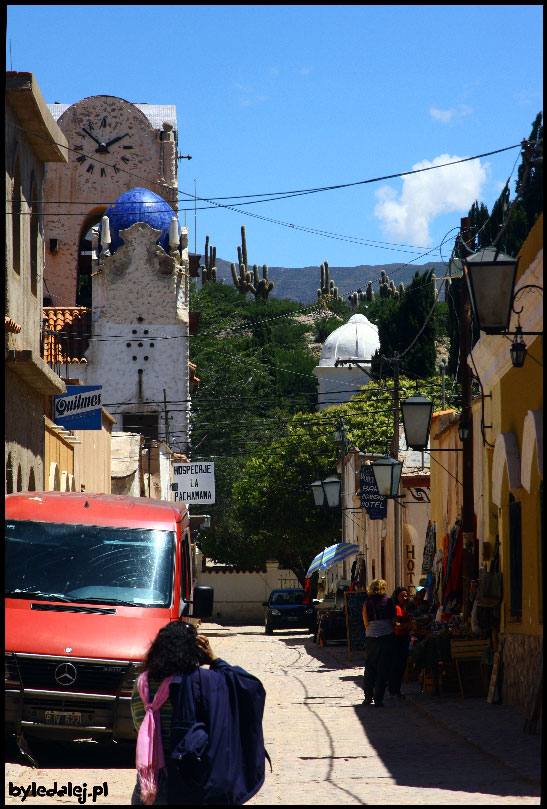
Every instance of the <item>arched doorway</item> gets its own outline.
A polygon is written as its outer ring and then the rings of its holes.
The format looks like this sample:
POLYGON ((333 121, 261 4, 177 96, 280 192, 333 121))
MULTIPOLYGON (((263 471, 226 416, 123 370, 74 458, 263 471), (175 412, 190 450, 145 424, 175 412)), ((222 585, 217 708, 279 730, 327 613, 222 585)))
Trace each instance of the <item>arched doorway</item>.
POLYGON ((100 224, 105 209, 101 209, 93 212, 86 217, 81 229, 78 250, 78 270, 76 294, 76 306, 92 307, 92 280, 91 276, 92 268, 92 229, 100 224))

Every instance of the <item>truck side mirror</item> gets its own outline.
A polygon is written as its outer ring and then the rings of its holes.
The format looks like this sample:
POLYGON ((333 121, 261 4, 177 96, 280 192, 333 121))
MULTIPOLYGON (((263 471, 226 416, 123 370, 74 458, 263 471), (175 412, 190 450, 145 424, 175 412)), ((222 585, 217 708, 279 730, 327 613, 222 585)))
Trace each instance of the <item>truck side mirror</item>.
POLYGON ((193 607, 192 612, 192 617, 197 618, 209 618, 213 615, 214 592, 213 587, 205 585, 198 585, 194 587, 193 594, 193 599, 192 603, 193 607))

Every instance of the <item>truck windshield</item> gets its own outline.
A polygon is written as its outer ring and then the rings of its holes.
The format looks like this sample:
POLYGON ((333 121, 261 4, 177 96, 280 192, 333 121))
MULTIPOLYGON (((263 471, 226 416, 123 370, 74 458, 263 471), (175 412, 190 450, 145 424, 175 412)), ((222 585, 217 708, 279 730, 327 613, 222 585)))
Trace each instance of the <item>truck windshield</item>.
POLYGON ((99 603, 116 603, 150 607, 170 607, 175 538, 173 532, 147 529, 135 529, 27 521, 6 520, 6 594, 12 597, 99 603))

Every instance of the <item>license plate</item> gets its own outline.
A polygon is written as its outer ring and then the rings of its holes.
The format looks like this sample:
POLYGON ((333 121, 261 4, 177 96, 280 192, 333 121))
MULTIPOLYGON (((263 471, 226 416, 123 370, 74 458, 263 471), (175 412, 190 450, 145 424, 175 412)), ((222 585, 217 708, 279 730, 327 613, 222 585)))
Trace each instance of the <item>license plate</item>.
POLYGON ((45 711, 45 721, 47 724, 62 725, 81 725, 81 712, 69 712, 49 711, 45 711))

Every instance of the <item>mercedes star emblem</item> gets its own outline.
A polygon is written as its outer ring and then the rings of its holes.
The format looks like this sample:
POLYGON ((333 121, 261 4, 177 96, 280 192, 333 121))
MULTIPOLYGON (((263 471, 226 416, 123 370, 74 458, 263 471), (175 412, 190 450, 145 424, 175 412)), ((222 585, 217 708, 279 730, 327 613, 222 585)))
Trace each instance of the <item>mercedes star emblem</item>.
POLYGON ((55 679, 60 685, 67 686, 71 685, 77 680, 77 671, 74 665, 70 663, 60 663, 55 670, 55 679))

